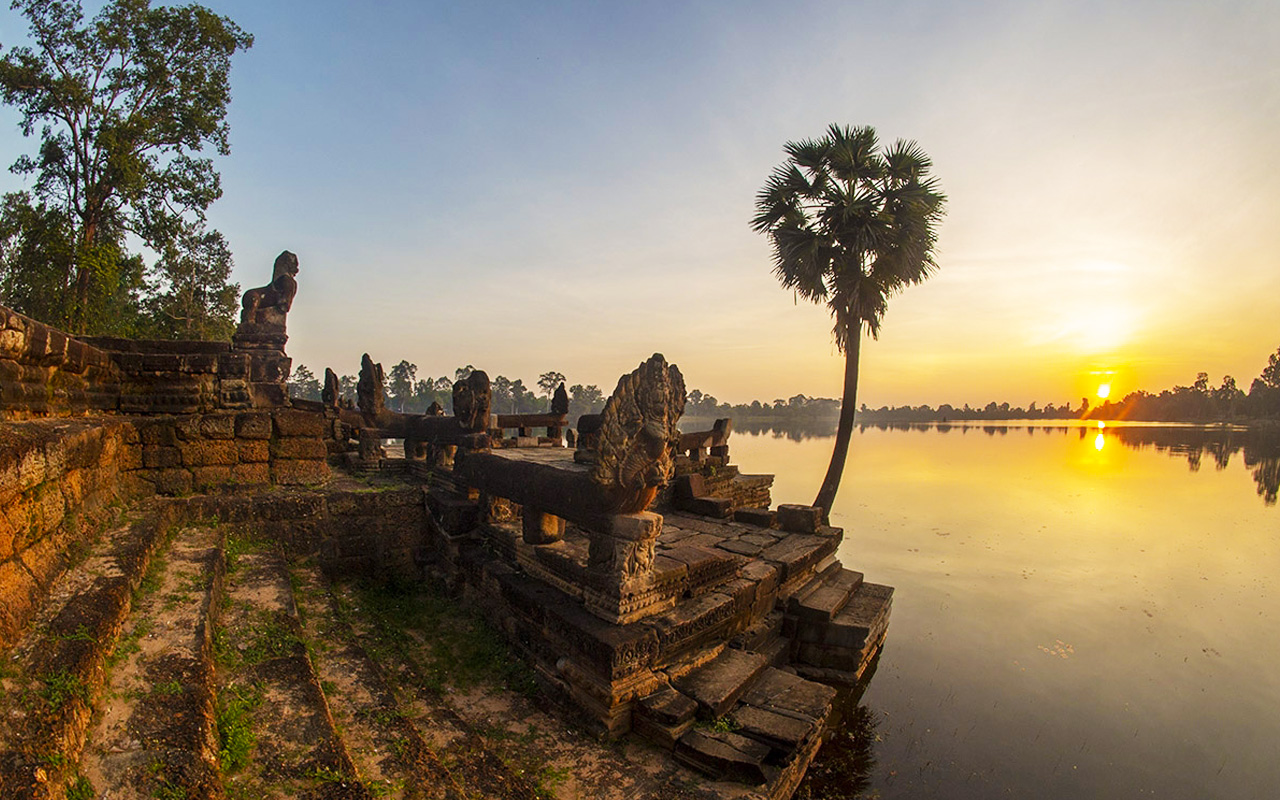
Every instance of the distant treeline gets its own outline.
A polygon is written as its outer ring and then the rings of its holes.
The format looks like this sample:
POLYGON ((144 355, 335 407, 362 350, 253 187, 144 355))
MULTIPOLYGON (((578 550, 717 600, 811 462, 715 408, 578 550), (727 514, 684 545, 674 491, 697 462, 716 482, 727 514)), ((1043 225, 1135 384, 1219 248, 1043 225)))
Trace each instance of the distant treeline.
MULTIPOLYGON (((1253 380, 1247 393, 1238 387, 1234 378, 1227 375, 1219 386, 1211 386, 1207 373, 1201 372, 1191 386, 1177 386, 1154 394, 1140 389, 1117 401, 1109 400, 1092 407, 1088 398, 1082 398, 1078 405, 1067 402, 1060 405, 1031 403, 1027 408, 993 401, 982 407, 942 405, 935 408, 928 405, 870 408, 864 403, 858 409, 855 420, 860 423, 895 423, 1000 420, 1032 420, 1077 419, 1202 422, 1280 419, 1280 349, 1276 350, 1260 375, 1253 380)), ((840 413, 840 401, 832 398, 812 398, 801 394, 767 403, 758 400, 748 404, 719 403, 715 397, 694 389, 688 395, 685 416, 703 418, 732 417, 735 421, 802 422, 835 421, 840 413)))
MULTIPOLYGON (((455 368, 454 377, 417 378, 418 366, 402 359, 386 373, 387 408, 409 414, 423 414, 433 403, 439 403, 448 415, 452 413, 452 389, 454 382, 465 378, 476 368, 471 365, 455 368)), ((491 378, 491 411, 497 414, 539 414, 548 412, 552 395, 557 387, 566 380, 564 375, 554 370, 539 375, 536 395, 520 378, 513 381, 501 375, 491 378)), ((606 399, 598 386, 575 384, 566 388, 570 398, 569 419, 574 422, 583 414, 600 412, 606 399)), ((290 396, 308 400, 320 400, 323 386, 320 379, 306 365, 300 365, 293 372, 288 382, 290 396)), ((338 378, 340 398, 355 403, 358 377, 353 375, 342 375, 338 378)))

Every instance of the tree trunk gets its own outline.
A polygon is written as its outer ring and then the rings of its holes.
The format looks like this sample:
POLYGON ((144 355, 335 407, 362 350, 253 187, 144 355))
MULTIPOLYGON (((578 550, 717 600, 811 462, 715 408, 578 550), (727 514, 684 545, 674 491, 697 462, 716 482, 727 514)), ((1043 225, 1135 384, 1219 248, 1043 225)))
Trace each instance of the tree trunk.
POLYGON ((829 467, 813 506, 821 508, 823 520, 829 523, 830 511, 835 499, 843 473, 852 433, 855 414, 861 337, 861 324, 850 336, 846 346, 846 359, 841 410, 834 448, 829 467))
POLYGON ((71 315, 72 320, 71 333, 83 334, 87 331, 89 298, 93 266, 88 260, 96 239, 97 222, 91 219, 86 223, 76 258, 76 286, 71 315))

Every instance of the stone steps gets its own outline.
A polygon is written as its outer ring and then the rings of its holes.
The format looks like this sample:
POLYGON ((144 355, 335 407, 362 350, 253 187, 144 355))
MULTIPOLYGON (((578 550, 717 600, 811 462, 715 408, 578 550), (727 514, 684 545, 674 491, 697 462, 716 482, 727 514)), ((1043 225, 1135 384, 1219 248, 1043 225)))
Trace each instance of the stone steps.
POLYGON ((812 678, 843 684, 854 684, 862 679, 885 637, 892 606, 893 587, 861 581, 843 608, 828 621, 798 621, 794 630, 796 668, 798 672, 812 678))
POLYGON ((420 631, 389 625, 375 613, 360 608, 364 601, 351 585, 334 586, 334 595, 339 605, 362 613, 353 613, 348 619, 355 643, 369 653, 376 654, 377 665, 400 710, 400 716, 411 725, 426 750, 440 754, 439 762, 462 797, 482 799, 534 800, 540 796, 535 785, 510 769, 482 736, 443 699, 438 676, 432 668, 429 655, 430 644, 420 631))
POLYGON ((140 584, 167 527, 150 505, 127 522, 102 534, 85 559, 56 579, 33 623, 4 658, 0 698, 0 796, 12 800, 63 797, 66 783, 74 778, 71 767, 78 761, 95 706, 105 681, 105 665, 131 607, 134 592, 140 584))
POLYGON ((102 797, 121 798, 180 794, 190 800, 222 797, 214 714, 214 676, 212 656, 213 615, 223 573, 222 533, 214 526, 181 527, 167 550, 157 555, 112 659, 107 688, 88 736, 78 771, 102 797))
POLYGON ((673 748, 675 758, 714 779, 735 781, 755 787, 768 798, 785 798, 792 794, 821 743, 821 734, 836 695, 836 689, 772 667, 766 667, 756 674, 729 711, 710 725, 695 726, 679 737, 673 748))
POLYGON ((305 797, 326 800, 363 800, 373 795, 359 782, 353 761, 335 727, 325 696, 309 657, 285 561, 267 546, 246 546, 238 540, 228 564, 224 608, 215 647, 218 669, 218 704, 223 747, 224 784, 230 793, 246 797, 281 798, 305 797))
POLYGON ((291 569, 294 592, 303 621, 303 629, 313 647, 313 662, 332 712, 362 779, 380 796, 406 800, 463 800, 467 795, 425 740, 401 704, 383 669, 358 642, 350 622, 350 608, 344 606, 330 591, 329 583, 314 564, 294 564, 291 569))
POLYGON ((827 624, 844 608, 863 581, 863 574, 834 565, 826 571, 818 574, 803 588, 788 599, 787 614, 797 623, 827 624))
POLYGON ((726 647, 698 667, 671 675, 669 685, 638 701, 633 718, 636 732, 658 745, 671 750, 676 760, 715 780, 732 781, 759 788, 767 797, 789 797, 821 742, 821 733, 836 693, 834 689, 771 666, 771 655, 726 647))

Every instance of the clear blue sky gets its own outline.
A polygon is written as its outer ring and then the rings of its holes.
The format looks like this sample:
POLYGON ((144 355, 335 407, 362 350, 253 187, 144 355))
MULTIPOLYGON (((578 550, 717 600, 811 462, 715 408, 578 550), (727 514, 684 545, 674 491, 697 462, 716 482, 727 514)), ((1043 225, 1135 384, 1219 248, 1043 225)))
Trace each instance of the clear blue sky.
MULTIPOLYGON (((655 350, 681 366, 689 385, 734 402, 802 394, 838 397, 841 366, 824 309, 795 304, 773 279, 767 241, 748 229, 755 194, 789 140, 819 135, 830 122, 875 125, 884 139, 915 138, 933 158, 949 202, 936 277, 892 300, 880 340, 864 347, 862 399, 870 404, 1076 401, 1105 375, 1120 393, 1231 373, 1245 387, 1280 343, 1280 46, 1280 3, 1088 2, 499 3, 211 1, 206 4, 256 36, 256 46, 233 61, 232 156, 218 160, 226 192, 209 216, 231 242, 242 287, 265 283, 275 254, 287 247, 301 258, 300 290, 289 325, 294 362, 354 374, 365 350, 387 367, 405 357, 433 377, 467 363, 532 384, 547 369, 605 389, 655 350)), ((7 109, 0 113, 0 161, 29 150, 7 109)), ((26 33, 20 18, 0 11, 0 43, 10 47, 26 33)), ((18 188, 18 178, 4 174, 0 189, 18 188)))

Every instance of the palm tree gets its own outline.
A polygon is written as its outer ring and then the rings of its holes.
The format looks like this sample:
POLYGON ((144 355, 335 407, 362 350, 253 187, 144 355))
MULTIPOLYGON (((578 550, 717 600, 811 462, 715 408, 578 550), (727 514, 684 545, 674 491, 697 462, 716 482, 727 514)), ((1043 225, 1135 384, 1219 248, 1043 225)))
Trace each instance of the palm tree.
POLYGON ((936 227, 944 213, 945 198, 930 171, 933 163, 915 142, 900 140, 882 150, 873 127, 842 127, 833 123, 821 139, 786 143, 787 161, 776 168, 758 194, 752 229, 769 235, 773 245, 775 272, 784 288, 809 301, 827 304, 835 320, 833 338, 846 359, 841 412, 835 445, 828 471, 814 503, 827 519, 841 480, 853 426, 862 330, 877 338, 889 296, 928 277, 935 269, 936 227))

